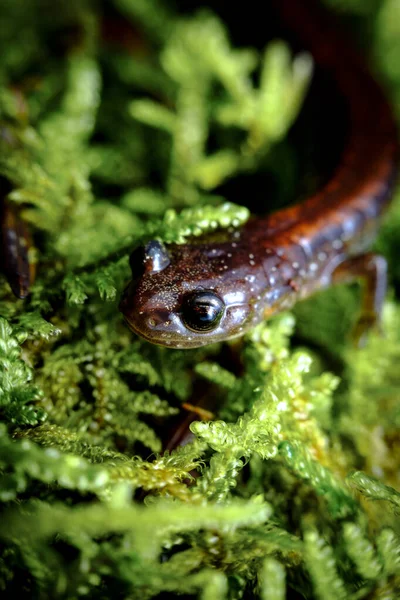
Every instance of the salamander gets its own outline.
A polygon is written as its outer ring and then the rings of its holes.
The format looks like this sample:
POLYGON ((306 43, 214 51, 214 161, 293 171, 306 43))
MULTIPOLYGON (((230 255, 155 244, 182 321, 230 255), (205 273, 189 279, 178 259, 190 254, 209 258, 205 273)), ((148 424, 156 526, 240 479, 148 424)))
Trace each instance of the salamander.
POLYGON ((263 217, 252 217, 242 228, 226 231, 222 239, 167 246, 155 239, 134 250, 130 258, 132 278, 121 299, 120 308, 130 328, 148 341, 173 348, 194 348, 240 336, 271 315, 289 308, 297 301, 333 284, 361 279, 365 282, 361 315, 356 327, 356 337, 361 340, 368 328, 379 320, 386 289, 386 262, 384 258, 368 251, 376 235, 380 219, 390 200, 397 175, 398 149, 396 126, 384 94, 357 53, 331 20, 318 6, 308 0, 279 0, 277 4, 280 15, 289 27, 295 30, 304 47, 310 51, 316 63, 333 81, 346 106, 349 124, 344 148, 331 178, 317 191, 301 202, 263 217))

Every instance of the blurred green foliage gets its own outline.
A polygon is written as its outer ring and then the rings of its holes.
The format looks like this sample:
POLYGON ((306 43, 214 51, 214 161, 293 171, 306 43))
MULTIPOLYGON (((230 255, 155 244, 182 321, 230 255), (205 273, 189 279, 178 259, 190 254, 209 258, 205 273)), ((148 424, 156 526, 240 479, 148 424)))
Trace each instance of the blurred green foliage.
MULTIPOLYGON (((17 204, 34 232, 38 256, 38 278, 27 301, 14 300, 4 278, 0 279, 0 498, 2 504, 0 566, 0 588, 5 597, 41 598, 161 598, 167 595, 215 600, 226 598, 394 599, 400 596, 399 478, 400 310, 396 295, 399 289, 400 197, 396 198, 377 245, 391 263, 392 291, 384 312, 385 339, 372 334, 365 348, 355 351, 346 337, 358 305, 357 289, 334 288, 254 329, 241 341, 184 352, 152 346, 128 332, 116 305, 129 276, 128 257, 133 245, 153 237, 176 243, 222 228, 241 225, 250 213, 223 194, 224 185, 270 171, 282 188, 296 172, 296 154, 287 135, 299 112, 312 75, 312 59, 306 54, 292 55, 286 42, 274 40, 262 49, 236 47, 226 24, 209 8, 180 15, 172 2, 151 0, 88 1, 5 0, 0 9, 0 174, 10 189, 6 200, 17 204), (179 418, 202 398, 212 407, 212 419, 191 423, 191 443, 163 452, 179 418)), ((400 115, 400 17, 398 0, 325 0, 371 49, 371 59, 400 115)))

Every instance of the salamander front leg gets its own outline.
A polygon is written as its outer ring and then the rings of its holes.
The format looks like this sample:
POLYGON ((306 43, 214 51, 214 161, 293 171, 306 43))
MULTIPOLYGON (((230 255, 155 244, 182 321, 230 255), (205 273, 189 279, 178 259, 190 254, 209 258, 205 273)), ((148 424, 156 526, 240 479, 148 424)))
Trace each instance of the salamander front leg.
POLYGON ((387 288, 387 263, 384 257, 371 253, 367 253, 362 255, 347 259, 336 268, 332 275, 332 283, 342 283, 351 282, 357 279, 361 279, 364 285, 361 312, 360 316, 354 328, 352 337, 358 346, 364 345, 367 335, 372 327, 380 325, 382 310, 387 288))

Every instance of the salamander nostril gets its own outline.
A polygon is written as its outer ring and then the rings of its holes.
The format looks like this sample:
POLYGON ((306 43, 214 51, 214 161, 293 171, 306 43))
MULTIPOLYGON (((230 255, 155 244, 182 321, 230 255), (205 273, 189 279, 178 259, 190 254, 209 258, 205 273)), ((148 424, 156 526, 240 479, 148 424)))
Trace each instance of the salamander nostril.
POLYGON ((165 310, 154 310, 151 314, 147 319, 147 325, 152 329, 162 329, 167 328, 171 323, 171 316, 169 312, 165 310))

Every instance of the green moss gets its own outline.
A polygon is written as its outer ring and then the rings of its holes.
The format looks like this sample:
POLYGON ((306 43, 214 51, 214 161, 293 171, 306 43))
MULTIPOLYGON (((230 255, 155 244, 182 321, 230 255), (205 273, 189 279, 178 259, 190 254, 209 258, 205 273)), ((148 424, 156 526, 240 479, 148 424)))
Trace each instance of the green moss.
MULTIPOLYGON (((365 348, 356 351, 346 337, 358 306, 357 291, 344 286, 329 290, 257 327, 242 340, 189 351, 170 350, 150 345, 129 332, 118 310, 118 300, 129 278, 128 256, 134 244, 153 238, 175 243, 244 223, 251 212, 243 206, 257 194, 257 177, 267 172, 277 185, 265 201, 266 210, 279 205, 300 169, 289 131, 299 112, 313 71, 308 54, 292 55, 284 41, 273 41, 264 48, 240 48, 230 39, 229 26, 211 11, 220 4, 181 17, 169 0, 59 1, 7 0, 0 9, 0 173, 8 201, 16 204, 35 235, 38 275, 30 296, 24 301, 14 299, 3 276, 0 281, 0 501, 2 505, 0 567, 0 589, 7 598, 14 594, 29 598, 116 598, 197 597, 207 600, 254 598, 281 600, 294 594, 311 599, 397 598, 400 594, 399 481, 400 310, 397 299, 400 277, 398 261, 400 196, 395 199, 376 246, 391 263, 392 290, 384 312, 384 338, 372 333, 365 348), (184 427, 176 427, 177 418, 192 417, 196 410, 205 418, 184 427), (173 434, 190 443, 164 452, 173 434)), ((372 55, 399 113, 400 70, 397 2, 329 0, 372 47, 372 55)))

